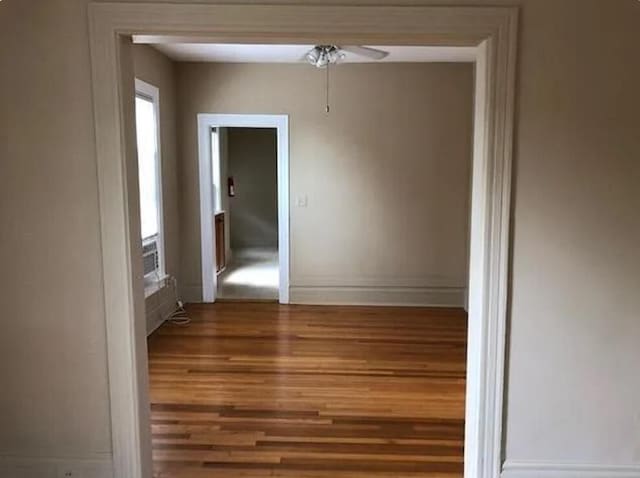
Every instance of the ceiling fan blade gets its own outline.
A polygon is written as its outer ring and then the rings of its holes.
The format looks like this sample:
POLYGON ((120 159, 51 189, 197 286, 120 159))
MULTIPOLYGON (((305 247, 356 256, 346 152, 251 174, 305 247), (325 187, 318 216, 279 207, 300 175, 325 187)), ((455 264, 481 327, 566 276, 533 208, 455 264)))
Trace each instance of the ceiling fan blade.
POLYGON ((341 46, 340 49, 347 52, 366 57, 376 60, 382 60, 390 54, 385 51, 363 46, 341 46))

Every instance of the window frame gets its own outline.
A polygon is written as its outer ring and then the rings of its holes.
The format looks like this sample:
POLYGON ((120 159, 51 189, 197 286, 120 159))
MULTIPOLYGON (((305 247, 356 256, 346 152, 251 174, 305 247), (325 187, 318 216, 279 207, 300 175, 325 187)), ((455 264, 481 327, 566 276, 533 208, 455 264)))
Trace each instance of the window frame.
MULTIPOLYGON (((145 296, 151 295, 146 292, 155 290, 154 285, 166 279, 165 258, 163 195, 162 167, 160 105, 160 92, 159 88, 138 78, 135 78, 135 98, 139 98, 152 102, 155 120, 156 162, 156 187, 158 223, 158 232, 156 236, 150 236, 146 238, 139 237, 143 246, 152 242, 156 238, 158 257, 158 267, 156 273, 150 273, 144 276, 145 288, 145 296)), ((136 131, 136 146, 137 144, 137 129, 136 131)), ((138 176, 138 184, 140 184, 140 179, 138 176)))
POLYGON ((213 214, 218 213, 223 211, 222 204, 222 192, 223 188, 222 181, 221 158, 220 139, 220 127, 212 126, 210 129, 211 149, 212 167, 213 200, 213 214))

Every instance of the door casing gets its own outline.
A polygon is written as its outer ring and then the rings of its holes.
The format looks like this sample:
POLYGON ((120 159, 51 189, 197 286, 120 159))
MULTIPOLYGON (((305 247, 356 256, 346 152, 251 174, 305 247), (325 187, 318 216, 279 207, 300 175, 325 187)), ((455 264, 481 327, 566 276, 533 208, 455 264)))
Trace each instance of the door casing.
POLYGON ((199 176, 200 198, 201 261, 202 273, 202 302, 215 302, 217 287, 215 247, 215 237, 213 230, 214 193, 211 180, 213 164, 210 129, 215 128, 230 128, 234 127, 251 128, 275 128, 277 132, 277 163, 278 231, 279 289, 279 303, 284 304, 289 303, 289 216, 289 120, 288 115, 254 114, 219 114, 201 113, 197 115, 198 127, 199 176))
POLYGON ((517 48, 518 7, 417 6, 249 5, 142 3, 91 3, 89 9, 91 58, 100 214, 114 477, 151 478, 151 466, 147 356, 140 252, 133 103, 134 93, 131 35, 161 36, 171 41, 189 41, 271 43, 377 44, 449 46, 472 46, 477 48, 475 96, 470 245, 469 306, 465 442, 465 478, 499 478, 502 466, 503 405, 508 286, 509 235, 517 48))

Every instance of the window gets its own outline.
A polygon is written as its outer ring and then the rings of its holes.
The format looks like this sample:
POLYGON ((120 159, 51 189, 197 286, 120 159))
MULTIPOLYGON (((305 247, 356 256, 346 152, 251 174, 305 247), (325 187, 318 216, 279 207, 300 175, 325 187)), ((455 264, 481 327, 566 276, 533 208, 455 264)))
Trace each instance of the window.
POLYGON ((136 92, 135 105, 138 163, 140 203, 140 217, 145 287, 164 279, 164 272, 163 230, 162 223, 162 200, 160 146, 159 141, 159 91, 156 87, 136 79, 136 92))
POLYGON ((220 144, 218 128, 211 128, 211 147, 212 169, 212 177, 214 192, 214 211, 218 212, 222 210, 222 194, 221 171, 220 144))

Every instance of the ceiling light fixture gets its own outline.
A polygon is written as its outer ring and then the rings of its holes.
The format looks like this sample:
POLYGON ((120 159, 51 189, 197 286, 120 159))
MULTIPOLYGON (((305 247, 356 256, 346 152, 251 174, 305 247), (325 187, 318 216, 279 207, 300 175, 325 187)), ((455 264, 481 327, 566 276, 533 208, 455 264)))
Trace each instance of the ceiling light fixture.
POLYGON ((360 46, 316 45, 306 54, 303 59, 313 66, 326 69, 326 113, 330 112, 329 97, 329 74, 330 66, 337 64, 346 58, 346 52, 369 58, 373 60, 383 60, 388 54, 388 52, 368 47, 360 46))
POLYGON ((319 45, 316 46, 306 54, 306 58, 309 63, 319 68, 327 67, 328 65, 337 63, 345 58, 345 53, 340 50, 336 45, 319 45))
POLYGON ((306 60, 312 65, 316 66, 318 68, 326 68, 326 105, 325 110, 328 114, 330 110, 329 99, 329 73, 330 65, 336 64, 345 58, 345 53, 340 50, 340 48, 334 45, 317 45, 305 55, 306 60))

